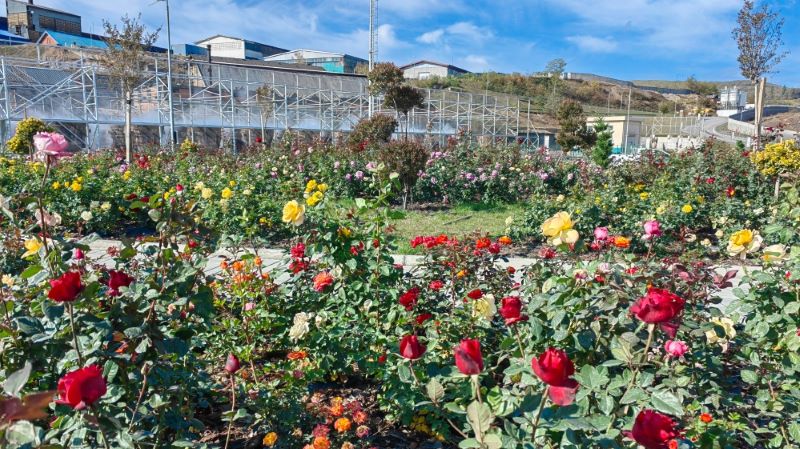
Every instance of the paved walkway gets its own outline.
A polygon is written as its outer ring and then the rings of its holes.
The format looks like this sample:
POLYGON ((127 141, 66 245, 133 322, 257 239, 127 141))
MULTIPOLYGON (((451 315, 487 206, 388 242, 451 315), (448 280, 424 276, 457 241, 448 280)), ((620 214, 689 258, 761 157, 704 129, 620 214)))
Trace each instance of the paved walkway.
MULTIPOLYGON (((107 251, 111 246, 122 248, 122 242, 115 240, 99 239, 90 243, 90 250, 88 256, 97 263, 111 266, 113 259, 107 251)), ((737 276, 731 280, 733 287, 723 290, 720 294, 723 300, 719 307, 724 312, 734 298, 733 289, 740 286, 745 290, 749 289, 747 285, 739 285, 743 275, 742 266, 722 266, 715 269, 716 273, 723 274, 732 268, 738 270, 737 276)), ((259 249, 257 255, 263 259, 264 267, 268 270, 281 264, 287 255, 287 251, 276 249, 259 249)), ((210 255, 205 272, 211 276, 220 272, 220 263, 225 259, 231 259, 235 256, 231 251, 221 250, 210 255)), ((504 268, 511 266, 518 270, 520 276, 523 269, 535 263, 538 259, 513 257, 505 261, 499 261, 498 265, 504 268)), ((393 255, 395 263, 401 264, 408 270, 420 264, 424 257, 416 255, 393 255)), ((760 268, 753 266, 748 268, 751 272, 760 268)))

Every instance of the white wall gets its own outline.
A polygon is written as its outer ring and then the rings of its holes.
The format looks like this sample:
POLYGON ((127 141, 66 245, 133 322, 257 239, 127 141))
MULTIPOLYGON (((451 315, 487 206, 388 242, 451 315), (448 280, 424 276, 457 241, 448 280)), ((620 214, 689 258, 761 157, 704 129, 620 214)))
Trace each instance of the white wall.
POLYGON ((404 70, 404 77, 407 79, 424 79, 434 77, 444 78, 448 76, 448 71, 447 67, 431 64, 422 64, 410 67, 404 70))
POLYGON ((221 57, 241 59, 245 59, 245 45, 244 41, 223 37, 215 37, 215 38, 199 42, 197 45, 205 48, 207 45, 211 45, 211 57, 221 57))

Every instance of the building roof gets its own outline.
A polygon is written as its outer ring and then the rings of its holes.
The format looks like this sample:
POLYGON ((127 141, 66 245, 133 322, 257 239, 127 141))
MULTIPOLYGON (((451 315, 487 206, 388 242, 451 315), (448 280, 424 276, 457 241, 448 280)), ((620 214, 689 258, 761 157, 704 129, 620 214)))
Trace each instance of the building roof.
POLYGON ((56 41, 59 46, 68 47, 75 47, 92 48, 105 49, 109 47, 104 40, 98 39, 95 37, 75 35, 51 30, 45 30, 45 33, 40 37, 39 42, 41 42, 47 34, 54 40, 56 41))
POLYGON ((434 65, 449 68, 447 69, 462 73, 471 73, 466 70, 453 65, 440 63, 435 61, 425 60, 420 60, 400 67, 401 70, 403 70, 416 66, 424 64, 434 65))
POLYGON ((195 41, 194 45, 199 45, 210 40, 217 38, 224 38, 241 41, 248 43, 255 44, 262 46, 275 48, 285 52, 287 50, 267 44, 243 38, 226 35, 221 34, 217 34, 207 38, 195 41))
POLYGON ((25 5, 25 6, 57 13, 71 16, 75 17, 79 19, 82 17, 74 13, 69 12, 50 7, 28 2, 23 0, 10 0, 10 1, 21 4, 25 5))
POLYGON ((0 41, 4 42, 25 43, 30 42, 24 38, 13 33, 11 33, 5 30, 0 29, 0 41))
POLYGON ((294 59, 297 54, 301 54, 304 59, 325 58, 338 58, 349 57, 361 60, 364 59, 349 54, 307 49, 297 49, 293 50, 268 56, 263 59, 266 61, 272 61, 294 59))

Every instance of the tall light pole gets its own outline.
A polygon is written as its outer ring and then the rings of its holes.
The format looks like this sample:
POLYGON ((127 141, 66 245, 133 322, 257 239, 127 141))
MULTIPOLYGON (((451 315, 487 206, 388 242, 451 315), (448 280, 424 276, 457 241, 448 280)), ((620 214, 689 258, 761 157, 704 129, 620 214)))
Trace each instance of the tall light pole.
POLYGON ((176 137, 174 114, 173 93, 172 84, 172 63, 171 28, 169 2, 169 0, 156 0, 159 1, 164 1, 166 6, 167 35, 168 43, 167 55, 168 75, 167 85, 168 95, 169 114, 170 132, 170 150, 175 151, 176 137))
MULTIPOLYGON (((378 0, 370 0, 369 44, 369 73, 373 70, 376 61, 375 61, 377 54, 377 16, 378 12, 377 7, 378 0)), ((371 119, 373 115, 373 105, 374 101, 373 96, 370 91, 368 99, 369 103, 368 110, 368 115, 371 119)))

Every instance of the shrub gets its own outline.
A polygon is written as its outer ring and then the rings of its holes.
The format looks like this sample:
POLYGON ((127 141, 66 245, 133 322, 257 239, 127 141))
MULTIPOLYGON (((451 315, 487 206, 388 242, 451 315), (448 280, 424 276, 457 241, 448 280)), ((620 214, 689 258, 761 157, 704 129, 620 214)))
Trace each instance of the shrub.
POLYGON ((34 135, 40 132, 51 132, 54 130, 40 119, 33 117, 29 117, 20 122, 17 127, 15 135, 7 142, 8 150, 13 153, 23 155, 32 153, 33 149, 33 139, 34 135))
POLYGON ((787 140, 785 141, 767 145, 763 150, 752 153, 751 158, 757 169, 765 176, 774 176, 786 173, 796 173, 800 172, 800 148, 795 140, 787 140))
POLYGON ((368 149, 374 150, 380 145, 389 141, 392 135, 398 127, 398 123, 396 119, 386 114, 377 114, 370 118, 362 119, 355 126, 348 138, 348 146, 351 152, 356 153, 363 152, 368 149))
POLYGON ((403 187, 403 206, 405 209, 413 188, 419 177, 420 172, 424 169, 429 158, 430 154, 424 146, 414 141, 405 140, 392 142, 382 147, 379 151, 378 157, 380 162, 384 164, 387 170, 398 174, 403 187))

